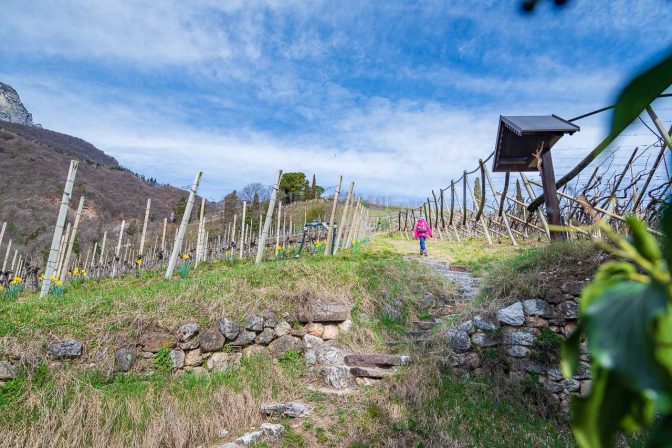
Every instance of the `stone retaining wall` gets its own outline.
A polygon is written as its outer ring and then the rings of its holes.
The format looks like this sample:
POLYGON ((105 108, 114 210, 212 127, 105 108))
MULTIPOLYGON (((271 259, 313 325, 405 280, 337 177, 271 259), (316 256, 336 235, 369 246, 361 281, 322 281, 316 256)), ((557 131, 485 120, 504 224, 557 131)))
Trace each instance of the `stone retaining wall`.
POLYGON ((590 362, 585 341, 581 347, 581 365, 576 375, 570 379, 564 379, 559 364, 559 343, 576 329, 578 301, 584 282, 571 281, 552 291, 545 297, 519 301, 498 310, 492 315, 477 315, 445 333, 449 343, 451 365, 459 371, 481 376, 488 376, 488 369, 499 369, 512 379, 518 380, 530 375, 538 380, 558 401, 563 409, 568 409, 568 394, 586 394, 591 388, 590 362))

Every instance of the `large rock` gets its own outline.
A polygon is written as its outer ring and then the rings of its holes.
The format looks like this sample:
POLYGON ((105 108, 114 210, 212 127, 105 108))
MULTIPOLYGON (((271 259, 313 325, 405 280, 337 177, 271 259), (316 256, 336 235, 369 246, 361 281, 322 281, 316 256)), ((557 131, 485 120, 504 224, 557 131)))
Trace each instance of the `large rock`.
POLYGON ((272 328, 264 328, 262 332, 257 335, 255 341, 257 344, 264 345, 268 345, 274 338, 274 332, 272 328))
POLYGON ((304 312, 300 313, 298 317, 299 321, 303 323, 314 322, 341 322, 347 320, 350 316, 351 305, 339 303, 312 303, 304 312))
POLYGON ((465 332, 471 335, 475 331, 475 327, 473 322, 472 320, 468 320, 459 324, 456 328, 457 330, 465 332))
POLYGON ((356 382, 354 377, 351 373, 349 368, 345 366, 330 366, 322 369, 321 372, 325 383, 337 389, 344 389, 351 388, 356 386, 356 382))
POLYGON ((200 331, 200 327, 198 323, 188 323, 183 325, 178 329, 177 336, 179 342, 185 342, 193 338, 200 331))
POLYGON ((200 349, 195 349, 186 353, 184 364, 188 366, 197 366, 201 365, 203 361, 203 357, 202 353, 200 349))
POLYGON ((396 371, 389 369, 385 369, 377 367, 351 367, 351 374, 357 378, 371 378, 378 379, 386 377, 392 375, 396 371))
POLYGON ((411 363, 409 356, 385 354, 355 354, 353 355, 347 355, 344 357, 344 361, 347 366, 372 367, 389 367, 402 365, 411 363))
POLYGON ((262 423, 260 426, 266 437, 271 438, 276 438, 280 437, 284 434, 285 430, 284 426, 280 424, 262 423))
POLYGON ((18 373, 18 368, 12 364, 6 361, 0 361, 0 381, 9 380, 14 379, 18 373))
POLYGON ((475 333, 471 336, 472 343, 478 347, 484 348, 496 346, 498 342, 497 339, 493 333, 488 333, 479 331, 475 333))
POLYGON ((197 337, 193 337, 193 338, 185 342, 181 342, 177 345, 183 350, 191 350, 199 347, 200 343, 199 339, 197 337))
POLYGON ((7 84, 0 82, 0 120, 32 126, 34 125, 33 123, 32 114, 28 112, 24 105, 23 105, 17 92, 13 87, 7 84))
POLYGON ((467 332, 457 329, 453 329, 448 331, 446 335, 448 339, 451 348, 457 352, 465 352, 471 350, 471 340, 469 335, 467 332))
POLYGON ((323 344, 316 346, 313 350, 315 354, 315 363, 322 365, 331 365, 342 364, 344 361, 344 354, 342 350, 327 343, 323 343, 323 344))
POLYGON ((533 346, 535 338, 535 334, 531 331, 523 329, 519 329, 505 328, 502 333, 502 339, 503 343, 508 345, 512 345, 533 346))
POLYGON ((150 332, 144 334, 140 336, 139 341, 145 351, 148 352, 155 353, 165 348, 171 348, 176 344, 172 336, 168 334, 157 332, 150 332))
POLYGON ((273 358, 268 347, 259 345, 250 345, 241 351, 243 357, 255 356, 259 356, 269 358, 273 358))
POLYGON ((280 321, 274 328, 274 336, 277 337, 281 337, 289 334, 291 330, 292 329, 290 324, 284 320, 280 321))
POLYGON ((322 339, 327 340, 332 340, 338 338, 339 332, 338 326, 334 325, 325 325, 324 330, 322 335, 322 339))
POLYGON ((272 355, 277 358, 281 356, 290 351, 303 352, 303 344, 301 339, 296 338, 289 335, 285 335, 277 339, 270 343, 269 348, 272 355))
POLYGON ((267 328, 275 328, 275 327, 279 322, 279 320, 275 317, 269 314, 265 315, 264 316, 264 327, 267 328))
POLYGON ((253 331, 241 330, 236 338, 228 343, 232 346, 239 347, 243 347, 253 343, 256 337, 256 333, 253 331))
POLYGON ((577 303, 573 301, 567 301, 557 306, 561 313, 561 317, 568 319, 578 319, 579 315, 577 303))
POLYGON ((498 328, 498 324, 495 320, 491 319, 478 315, 474 317, 473 322, 476 329, 484 331, 493 331, 498 328))
POLYGON ((316 336, 314 336, 310 334, 306 334, 303 338, 304 343, 307 349, 313 349, 318 346, 324 343, 324 341, 320 338, 316 336))
POLYGON ((180 369, 184 367, 185 363, 185 353, 181 350, 171 350, 170 357, 171 355, 171 360, 173 369, 180 369))
POLYGON ((262 331, 264 327, 264 321, 263 317, 256 315, 252 315, 247 317, 244 325, 247 330, 258 332, 262 331))
POLYGON ((72 339, 64 339, 66 340, 57 341, 50 344, 48 348, 48 354, 53 357, 61 359, 71 359, 80 357, 83 353, 83 345, 80 341, 72 339))
POLYGON ((584 286, 584 283, 579 281, 569 281, 562 284, 561 287, 562 292, 574 296, 580 296, 584 286))
POLYGON ((227 340, 231 340, 235 339, 238 335, 240 330, 240 326, 237 322, 224 318, 219 321, 219 329, 221 333, 225 336, 227 340))
POLYGON ((523 307, 525 312, 530 316, 538 316, 547 318, 552 316, 552 310, 550 306, 546 301, 538 299, 531 299, 523 301, 523 307))
POLYGON ((225 342, 225 338, 220 332, 215 330, 214 330, 204 332, 199 335, 200 350, 203 352, 215 352, 219 350, 223 347, 225 342))
POLYGON ((506 353, 510 356, 518 358, 523 358, 529 356, 530 352, 531 352, 529 348, 524 346, 519 346, 515 345, 513 346, 508 346, 506 349, 506 353))
POLYGON ((497 309, 496 314, 497 318, 501 324, 513 326, 522 326, 525 320, 524 311, 521 302, 517 302, 509 306, 498 310, 497 309))
POLYGON ((115 362, 116 366, 119 371, 126 372, 130 370, 133 364, 135 357, 135 350, 131 348, 120 348, 115 354, 115 362))
POLYGON ((244 434, 239 438, 235 440, 236 444, 241 445, 248 447, 249 446, 253 446, 263 441, 265 434, 263 430, 259 430, 257 431, 252 431, 244 434))
POLYGON ((223 372, 229 370, 236 369, 240 366, 240 362, 242 357, 242 353, 229 353, 217 352, 212 355, 208 360, 206 365, 208 370, 215 372, 223 372))
POLYGON ((308 324, 307 324, 305 328, 304 329, 308 335, 311 335, 317 337, 322 337, 322 335, 324 331, 324 325, 320 323, 316 323, 312 322, 308 324))
POLYGON ((312 407, 306 404, 299 402, 293 402, 289 403, 278 403, 262 404, 260 408, 261 413, 265 415, 279 416, 283 417, 294 418, 308 417, 312 412, 312 407))

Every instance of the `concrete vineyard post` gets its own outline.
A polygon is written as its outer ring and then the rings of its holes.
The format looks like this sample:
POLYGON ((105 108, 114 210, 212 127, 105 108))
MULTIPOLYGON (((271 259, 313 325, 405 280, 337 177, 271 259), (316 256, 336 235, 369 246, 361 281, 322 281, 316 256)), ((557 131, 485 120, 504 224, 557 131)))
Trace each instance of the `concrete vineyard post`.
POLYGON ((197 230, 196 254, 195 256, 194 265, 195 269, 197 267, 202 256, 203 235, 204 227, 203 223, 204 219, 205 198, 202 198, 201 205, 199 213, 199 218, 197 230))
POLYGON ((12 244, 12 239, 10 239, 6 250, 4 260, 3 259, 2 271, 5 272, 12 244))
POLYGON ((351 182, 346 199, 340 222, 339 223, 336 239, 334 246, 334 253, 336 253, 342 244, 342 240, 344 236, 347 222, 347 216, 349 209, 349 205, 352 199, 352 195, 354 187, 354 182, 351 182))
POLYGON ((7 224, 7 222, 4 222, 0 231, 0 246, 2 245, 2 241, 3 241, 6 228, 7 224))
POLYGON ((105 251, 106 247, 107 231, 105 231, 103 237, 103 241, 102 241, 100 257, 99 262, 100 265, 103 265, 104 261, 105 251))
POLYGON ((10 269, 12 271, 14 271, 16 263, 18 252, 18 250, 15 250, 14 253, 12 260, 11 266, 10 269))
POLYGON ((63 263, 67 246, 68 241, 71 230, 71 223, 68 223, 60 245, 59 254, 56 271, 55 273, 56 279, 60 279, 61 273, 63 269, 63 263))
POLYGON ((112 277, 115 277, 120 259, 120 254, 122 242, 124 228, 125 226, 125 220, 122 220, 122 221, 119 234, 118 242, 115 251, 113 263, 113 268, 112 277))
POLYGON ((336 210, 340 193, 341 186, 343 177, 339 176, 338 182, 337 184, 331 211, 330 215, 326 246, 325 247, 325 255, 331 255, 333 250, 334 236, 334 227, 336 210))
POLYGON ((195 196, 197 192, 202 174, 200 171, 196 173, 182 219, 178 230, 176 236, 165 277, 169 279, 172 277, 183 242, 186 231, 186 229, 193 206, 195 196))
POLYGON ((276 240, 275 255, 277 258, 278 252, 278 248, 280 245, 280 228, 281 224, 282 208, 282 204, 281 200, 278 204, 277 228, 276 231, 276 240))
POLYGON ((167 218, 164 218, 163 224, 163 228, 161 240, 161 251, 164 252, 165 252, 165 241, 167 225, 167 218))
POLYGON ((72 160, 65 185, 55 229, 50 249, 44 277, 42 284, 40 295, 41 299, 48 294, 50 287, 50 278, 54 273, 57 261, 60 243, 66 218, 75 178, 79 162, 75 160, 72 160))
POLYGON ((241 222, 240 238, 239 249, 239 259, 243 259, 243 253, 245 237, 245 231, 246 227, 245 223, 246 215, 246 201, 243 201, 243 206, 241 222))
POLYGON ((145 244, 147 227, 148 223, 149 216, 151 204, 151 198, 148 198, 145 213, 142 232, 141 237, 139 251, 139 257, 142 259, 144 256, 144 248, 145 244))
POLYGON ((82 212, 85 199, 82 195, 80 199, 72 231, 72 233, 69 238, 67 249, 64 262, 64 266, 61 270, 60 276, 60 280, 64 280, 70 261, 71 255, 76 237, 79 224, 82 212))
POLYGON ((281 169, 278 174, 277 180, 272 190, 267 211, 258 245, 255 264, 260 264, 263 255, 263 252, 270 229, 278 191, 283 172, 281 169))

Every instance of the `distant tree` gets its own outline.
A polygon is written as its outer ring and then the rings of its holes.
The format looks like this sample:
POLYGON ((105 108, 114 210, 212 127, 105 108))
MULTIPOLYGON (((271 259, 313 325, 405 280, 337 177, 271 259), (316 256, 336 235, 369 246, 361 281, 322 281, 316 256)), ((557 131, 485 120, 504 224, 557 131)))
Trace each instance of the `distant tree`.
POLYGON ((311 188, 310 199, 316 199, 317 197, 317 189, 316 178, 315 174, 313 174, 311 188))
POLYGON ((322 186, 316 185, 315 188, 315 199, 320 199, 325 190, 322 186))
POLYGON ((254 197, 257 196, 258 201, 262 203, 268 201, 270 197, 270 187, 269 187, 257 182, 258 183, 251 183, 245 186, 240 192, 239 196, 241 200, 251 203, 254 201, 254 197))
POLYGON ((290 203, 301 199, 306 186, 308 182, 307 181, 304 173, 300 172, 284 173, 280 183, 280 188, 284 194, 285 201, 290 203))

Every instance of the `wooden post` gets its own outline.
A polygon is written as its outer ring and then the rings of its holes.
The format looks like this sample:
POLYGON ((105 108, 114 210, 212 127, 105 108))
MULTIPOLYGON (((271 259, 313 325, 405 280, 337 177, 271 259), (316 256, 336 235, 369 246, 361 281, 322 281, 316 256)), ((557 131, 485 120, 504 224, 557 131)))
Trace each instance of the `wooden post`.
POLYGON ((148 223, 149 216, 151 204, 151 198, 148 198, 145 213, 143 226, 140 243, 139 252, 139 257, 142 259, 144 256, 144 248, 145 244, 147 227, 148 223))
POLYGON ((347 217, 354 187, 354 182, 351 182, 346 199, 344 207, 340 221, 335 243, 335 248, 334 252, 335 254, 342 245, 342 240, 345 234, 347 222, 347 217))
MULTIPOLYGON (((255 264, 259 264, 262 260, 263 252, 269 233, 271 227, 272 219, 280 183, 282 177, 283 171, 279 169, 277 180, 272 190, 266 215, 258 245, 257 252, 255 260, 255 264)), ((278 216, 278 224, 279 222, 279 214, 278 216)), ((277 248, 276 253, 277 255, 277 248)))
POLYGON ((63 270, 63 263, 67 249, 67 246, 70 235, 71 229, 71 225, 72 224, 68 223, 67 227, 62 239, 59 252, 59 256, 56 270, 55 275, 57 280, 61 278, 61 273, 63 270))
MULTIPOLYGON (((547 218, 550 224, 556 226, 561 226, 561 221, 560 210, 552 159, 550 151, 545 151, 541 157, 541 165, 539 168, 542 180, 542 185, 547 218)), ((552 240, 561 239, 563 236, 563 232, 556 230, 551 230, 550 234, 552 240)))
POLYGON ((18 249, 14 251, 14 255, 13 256, 11 265, 10 269, 13 273, 14 272, 17 258, 18 253, 18 249))
POLYGON ((348 236, 345 247, 348 248, 351 246, 353 238, 355 240, 356 228, 358 222, 359 216, 361 212, 361 196, 359 196, 355 207, 353 212, 352 223, 349 229, 348 236))
MULTIPOLYGON (((493 244, 487 225, 485 221, 483 213, 482 212, 477 221, 480 221, 482 225, 483 231, 486 237, 489 246, 493 244)), ((469 184, 467 184, 469 192, 475 207, 477 203, 477 199, 469 184)), ((486 195, 484 187, 481 193, 481 201, 484 203, 486 195)))
POLYGON ((195 196, 198 190, 201 177, 203 173, 199 171, 196 173, 182 219, 174 242, 165 277, 169 279, 171 278, 175 269, 186 231, 187 226, 192 210, 195 196))
POLYGON ((3 272, 5 272, 12 244, 12 239, 10 239, 8 243, 8 244, 3 262, 2 269, 3 272))
POLYGON ((245 238, 246 222, 245 224, 246 214, 246 201, 243 201, 243 207, 241 223, 240 237, 239 250, 239 259, 243 260, 243 254, 245 238))
POLYGON ((64 280, 70 261, 71 255, 75 240, 81 216, 85 198, 81 195, 72 231, 72 233, 69 238, 67 249, 64 262, 64 266, 60 273, 60 280, 64 280))
POLYGON ((72 159, 65 185, 55 229, 51 245, 47 263, 40 293, 41 298, 45 297, 48 293, 50 288, 50 277, 53 275, 56 268, 60 243, 66 218, 75 178, 79 162, 72 159))
POLYGON ((120 228, 118 242, 116 247, 114 256, 113 265, 112 277, 116 276, 118 265, 120 261, 120 254, 124 229, 125 225, 125 220, 122 221, 120 228))
POLYGON ((2 229, 1 227, 0 234, 0 246, 2 245, 2 241, 3 241, 6 228, 7 224, 7 222, 3 222, 2 229))

